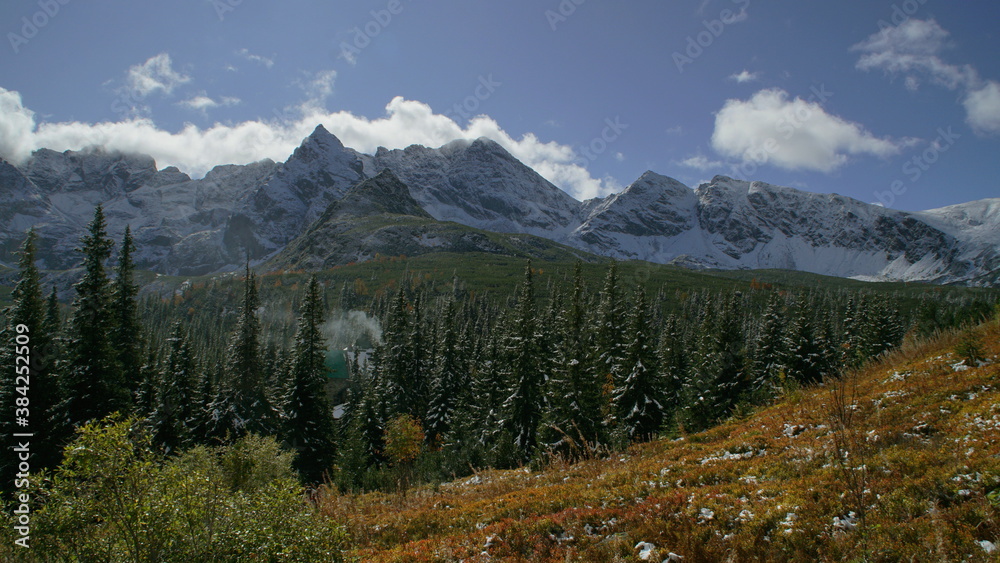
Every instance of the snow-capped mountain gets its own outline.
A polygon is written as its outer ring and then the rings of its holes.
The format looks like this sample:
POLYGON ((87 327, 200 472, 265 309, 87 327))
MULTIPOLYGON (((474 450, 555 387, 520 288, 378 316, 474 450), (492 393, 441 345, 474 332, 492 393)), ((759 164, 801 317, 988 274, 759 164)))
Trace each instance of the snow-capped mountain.
POLYGON ((747 182, 719 176, 693 190, 670 178, 647 172, 638 181, 596 206, 581 226, 571 236, 572 243, 604 255, 664 263, 672 261, 728 269, 780 268, 867 279, 974 282, 977 275, 996 268, 1000 233, 995 227, 1000 218, 1000 208, 993 199, 918 214, 887 209, 835 194, 816 194, 760 182, 747 182))
POLYGON ((391 256, 411 256, 439 252, 457 253, 474 252, 522 256, 526 258, 593 259, 591 255, 537 236, 524 234, 504 234, 480 230, 453 222, 438 221, 422 208, 412 196, 408 187, 386 168, 374 177, 363 181, 346 193, 342 199, 331 204, 321 216, 265 265, 271 269, 298 269, 316 271, 351 262, 365 262, 380 254, 391 256))
POLYGON ((422 213, 372 210, 371 229, 383 229, 388 214, 441 225, 449 221, 484 231, 533 234, 600 255, 698 267, 733 268, 786 268, 854 278, 997 285, 1000 268, 1000 199, 990 199, 916 213, 887 209, 835 194, 816 194, 785 187, 718 176, 695 189, 650 171, 619 193, 581 204, 490 140, 455 141, 436 149, 413 145, 403 150, 378 149, 374 155, 358 154, 320 125, 283 164, 267 160, 246 165, 220 165, 198 180, 173 167, 157 170, 152 157, 93 151, 37 151, 20 167, 0 160, 0 262, 11 265, 26 228, 36 226, 40 235, 40 257, 44 268, 66 269, 79 263, 78 241, 98 202, 105 206, 111 236, 118 238, 128 223, 137 239, 139 267, 164 273, 190 275, 235 269, 248 257, 258 263, 293 254, 295 263, 327 265, 354 252, 359 260, 380 250, 378 244, 402 245, 399 233, 366 236, 363 215, 344 213, 366 199, 348 195, 360 184, 388 170, 394 180, 377 183, 385 194, 404 186, 397 199, 418 205, 422 213), (330 241, 336 239, 344 252, 316 249, 317 261, 283 251, 321 221, 330 241), (366 242, 356 248, 344 241, 345 231, 330 222, 350 222, 353 235, 366 242))
POLYGON ((388 168, 408 186, 417 202, 436 219, 455 222, 497 232, 520 232, 558 239, 568 234, 580 222, 580 203, 519 161, 494 141, 482 137, 474 141, 458 140, 436 149, 415 145, 402 150, 387 150, 380 147, 374 156, 365 158, 365 170, 371 175, 388 168))

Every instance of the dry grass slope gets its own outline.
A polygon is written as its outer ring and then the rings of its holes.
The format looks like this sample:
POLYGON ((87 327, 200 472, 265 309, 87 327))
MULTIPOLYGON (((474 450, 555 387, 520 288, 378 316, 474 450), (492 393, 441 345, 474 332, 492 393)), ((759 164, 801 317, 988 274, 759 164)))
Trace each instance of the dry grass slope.
POLYGON ((637 446, 611 459, 552 466, 543 471, 489 471, 461 481, 412 491, 405 495, 370 494, 357 496, 326 494, 321 507, 330 516, 347 523, 360 561, 639 561, 730 561, 998 561, 1000 550, 989 552, 993 544, 1000 544, 1000 323, 993 321, 971 331, 981 344, 986 363, 967 367, 955 353, 962 334, 948 334, 926 342, 908 344, 883 360, 843 379, 789 394, 778 403, 703 433, 637 446))

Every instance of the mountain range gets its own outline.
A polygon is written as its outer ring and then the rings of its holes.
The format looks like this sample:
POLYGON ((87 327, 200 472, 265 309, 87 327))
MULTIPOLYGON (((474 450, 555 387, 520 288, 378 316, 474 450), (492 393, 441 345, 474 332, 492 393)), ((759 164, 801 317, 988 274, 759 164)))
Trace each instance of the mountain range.
POLYGON ((791 188, 718 176, 693 189, 669 177, 647 172, 619 193, 580 203, 489 139, 457 140, 436 149, 413 145, 401 150, 378 148, 372 156, 349 148, 321 125, 282 164, 267 160, 245 165, 221 165, 196 180, 174 167, 158 169, 152 157, 90 150, 58 152, 41 148, 19 166, 0 159, 0 262, 11 265, 26 228, 35 226, 39 234, 39 257, 45 269, 62 270, 79 264, 78 241, 97 204, 104 204, 110 234, 118 238, 129 224, 138 243, 137 266, 163 274, 196 275, 237 269, 247 258, 264 266, 314 269, 386 255, 473 251, 529 256, 592 259, 602 256, 704 268, 740 269, 781 268, 869 280, 896 280, 988 286, 1000 286, 1000 197, 921 212, 896 211, 835 194, 815 194, 791 188))

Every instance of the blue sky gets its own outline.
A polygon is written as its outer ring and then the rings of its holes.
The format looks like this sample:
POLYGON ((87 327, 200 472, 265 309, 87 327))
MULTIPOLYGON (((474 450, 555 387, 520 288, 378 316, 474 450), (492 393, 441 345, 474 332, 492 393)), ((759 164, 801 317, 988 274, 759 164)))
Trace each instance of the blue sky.
POLYGON ((151 153, 161 166, 176 165, 198 177, 215 164, 284 158, 320 122, 350 146, 366 152, 418 143, 436 147, 456 137, 489 136, 579 200, 620 190, 649 168, 693 186, 718 174, 845 195, 906 210, 920 210, 1000 195, 1000 3, 983 0, 949 3, 938 0, 848 0, 844 1, 760 0, 536 0, 344 1, 180 0, 172 2, 101 0, 33 0, 0 3, 0 156, 16 162, 41 146, 63 150, 94 146, 151 153))

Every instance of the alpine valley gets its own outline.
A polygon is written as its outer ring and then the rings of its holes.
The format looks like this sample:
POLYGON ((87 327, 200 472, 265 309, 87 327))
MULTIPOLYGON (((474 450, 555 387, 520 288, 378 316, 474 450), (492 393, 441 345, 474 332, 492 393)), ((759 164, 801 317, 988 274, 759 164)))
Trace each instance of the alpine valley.
POLYGON ((152 157, 102 152, 37 150, 21 165, 0 161, 0 263, 13 265, 26 228, 37 227, 40 264, 51 271, 72 268, 79 262, 76 247, 96 204, 103 204, 111 237, 118 237, 130 225, 138 246, 137 267, 164 274, 195 275, 240 269, 247 258, 265 267, 314 269, 386 256, 472 251, 530 257, 596 259, 601 256, 718 269, 786 269, 867 280, 909 281, 1000 287, 1000 197, 920 212, 900 212, 835 194, 810 193, 791 188, 718 176, 693 189, 671 178, 649 171, 619 193, 579 203, 488 138, 454 141, 437 149, 420 146, 363 154, 345 146, 321 125, 282 164, 267 160, 245 165, 219 165, 197 180, 174 167, 158 170, 152 157))

